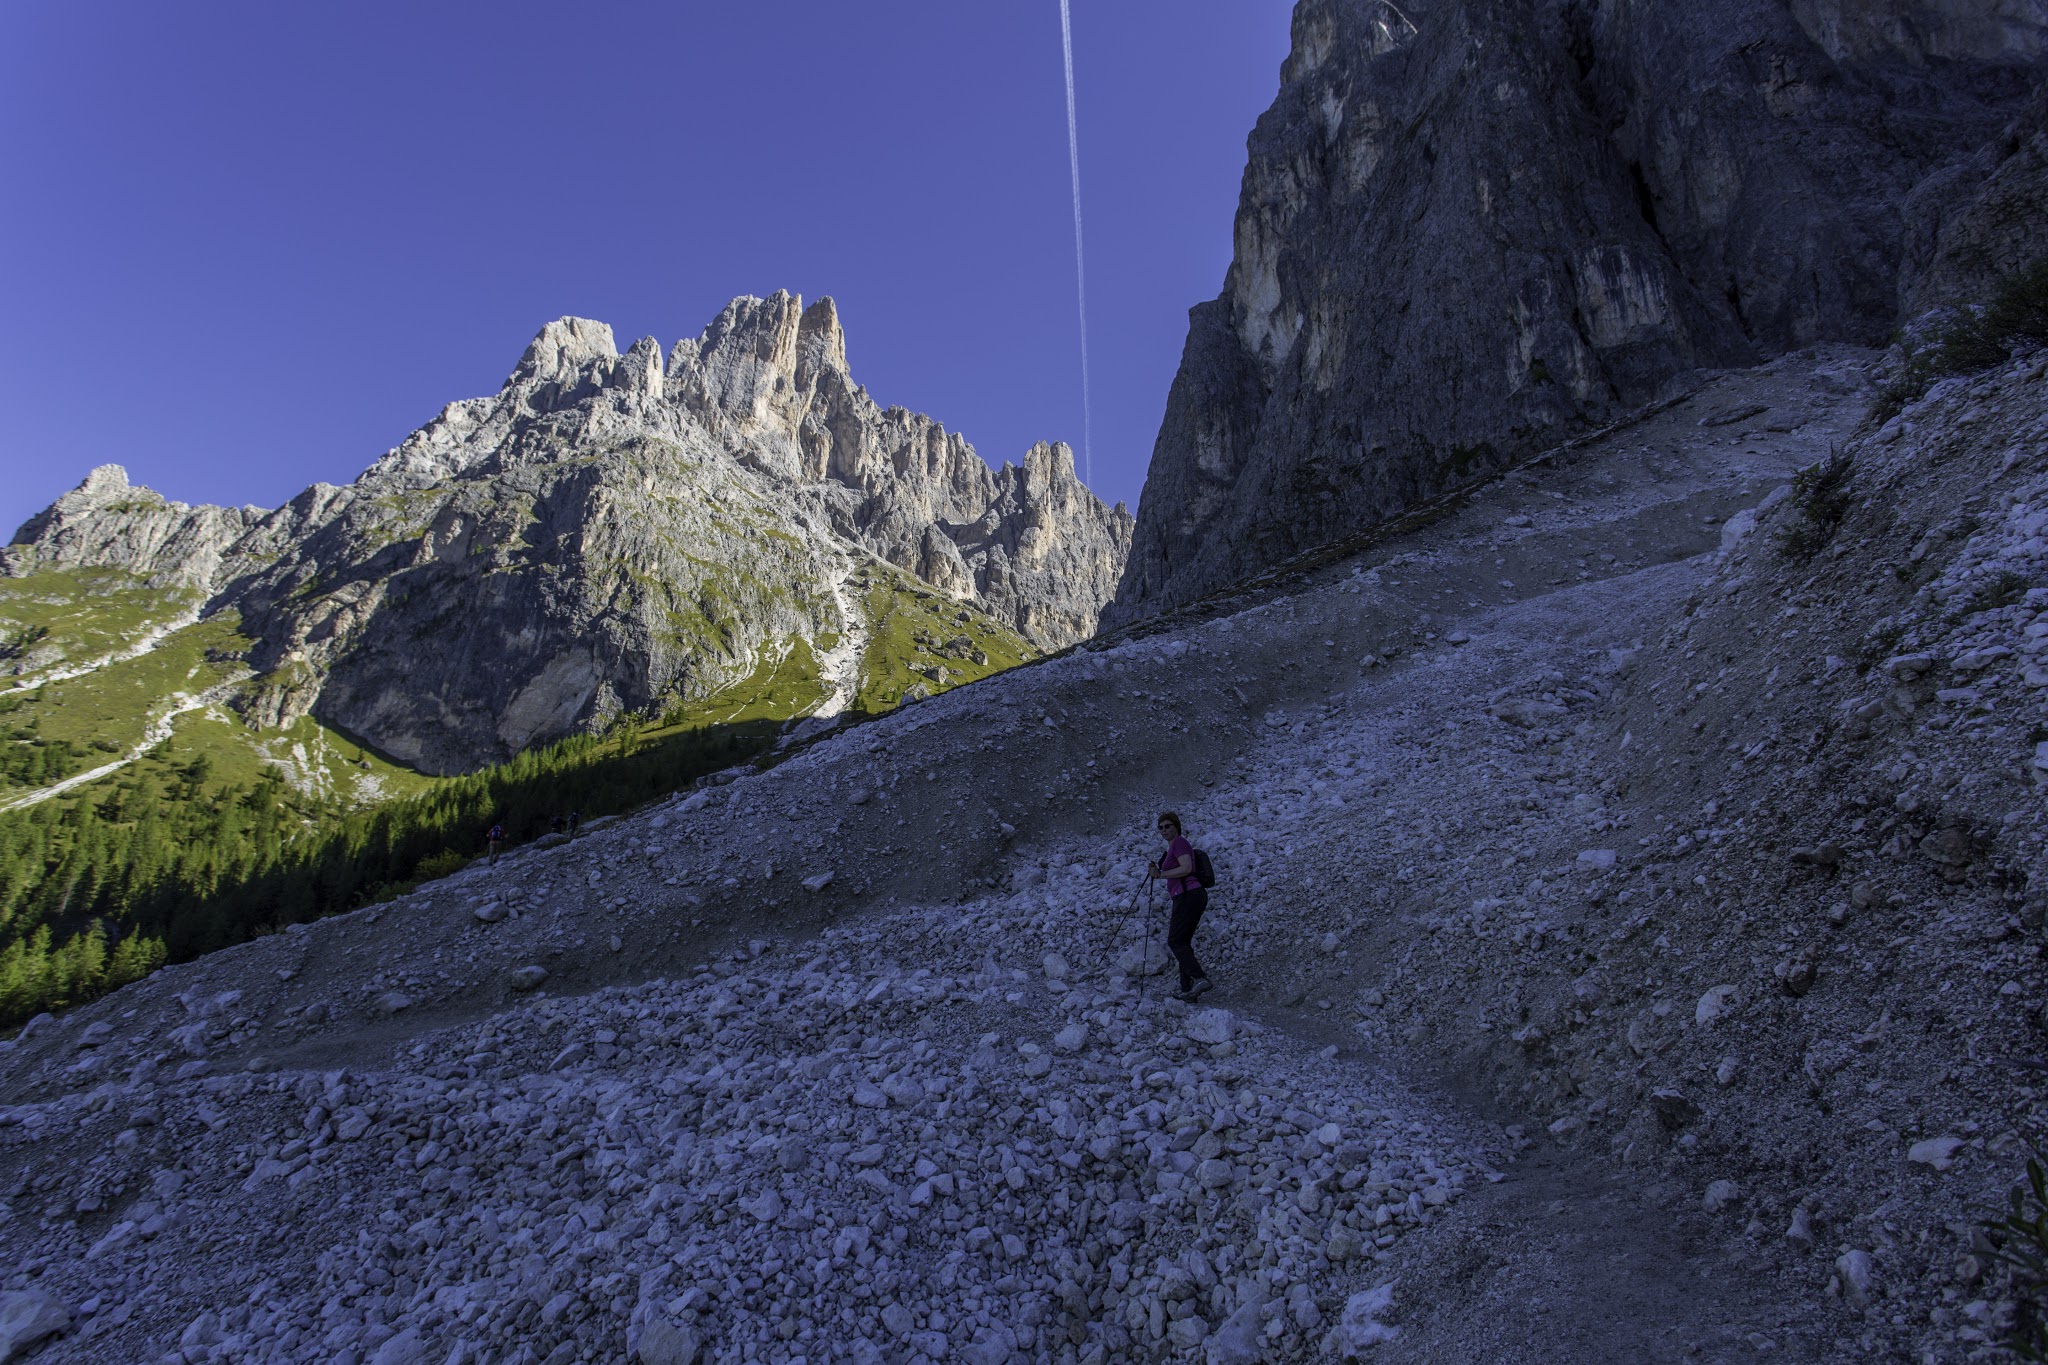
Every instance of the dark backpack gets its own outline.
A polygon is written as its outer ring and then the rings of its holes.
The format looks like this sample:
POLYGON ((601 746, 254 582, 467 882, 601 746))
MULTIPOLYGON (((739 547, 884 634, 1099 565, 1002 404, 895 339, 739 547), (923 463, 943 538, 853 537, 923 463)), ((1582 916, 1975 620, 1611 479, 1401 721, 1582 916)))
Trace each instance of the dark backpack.
POLYGON ((1197 848, 1192 850, 1194 866, 1194 878, 1203 889, 1213 888, 1217 882, 1214 866, 1209 856, 1204 850, 1197 848))

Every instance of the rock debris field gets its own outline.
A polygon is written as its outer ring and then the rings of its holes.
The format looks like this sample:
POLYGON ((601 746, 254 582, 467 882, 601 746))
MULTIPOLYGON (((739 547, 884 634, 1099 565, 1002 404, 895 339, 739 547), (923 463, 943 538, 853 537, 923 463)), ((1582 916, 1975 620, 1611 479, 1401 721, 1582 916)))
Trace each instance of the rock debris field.
POLYGON ((1073 926, 1069 900, 1101 889, 1078 867, 1045 886, 1059 909, 994 902, 959 911, 907 913, 828 932, 798 953, 760 941, 686 979, 534 1003, 512 1018, 462 1026, 404 1051, 390 1069, 224 1076, 191 1083, 190 1107, 152 1115, 82 1096, 35 1124, 107 1133, 115 1153, 169 1139, 182 1151, 81 1254, 82 1284, 112 1359, 123 1328, 171 1307, 150 1285, 167 1258, 260 1285, 190 1319, 175 1344, 200 1359, 444 1360, 452 1346, 472 1358, 692 1360, 703 1346, 729 1359, 1056 1358, 1150 1343, 1185 1351, 1214 1331, 1242 1358, 1370 1331, 1327 1312, 1398 1237, 1444 1206, 1476 1172, 1474 1160, 1373 1085, 1221 1009, 1188 1012, 1080 972, 1052 948, 1031 972, 982 960, 997 941, 1017 950, 1073 926))
POLYGON ((2043 791, 2048 791, 2048 364, 2024 358, 1858 430, 1881 358, 1837 349, 1703 380, 1683 399, 1507 475, 1411 530, 817 742, 776 766, 428 886, 397 902, 258 939, 33 1026, 0 1057, 0 1358, 96 1361, 1253 1361, 1958 1360, 1983 1351, 2014 1309, 1970 1221, 2014 1179, 2037 1097, 2008 1059, 2040 1056, 2043 791), (1198 1009, 1167 1000, 1158 905, 1135 899, 1155 811, 1174 806, 1223 878, 1198 945, 1219 987, 1198 1009), (1785 485, 1836 448, 1850 454, 1849 504, 1810 559, 1782 548, 1814 503, 1785 485))

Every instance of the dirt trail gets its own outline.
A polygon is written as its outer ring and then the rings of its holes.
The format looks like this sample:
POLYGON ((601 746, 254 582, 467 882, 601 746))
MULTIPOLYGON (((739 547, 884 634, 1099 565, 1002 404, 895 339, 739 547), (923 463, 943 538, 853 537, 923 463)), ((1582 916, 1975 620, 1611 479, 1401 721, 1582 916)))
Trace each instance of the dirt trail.
POLYGON ((80 786, 99 780, 131 764, 171 736, 177 718, 223 700, 238 683, 238 679, 208 689, 198 694, 177 693, 172 696, 169 706, 151 717, 146 724, 143 737, 121 757, 48 786, 0 802, 0 813, 39 804, 80 786))
POLYGON ((81 663, 59 668, 47 673, 23 675, 10 681, 12 687, 23 690, 44 687, 86 676, 103 668, 139 657, 152 651, 173 633, 196 623, 200 618, 196 607, 173 618, 151 626, 135 640, 106 655, 81 663))

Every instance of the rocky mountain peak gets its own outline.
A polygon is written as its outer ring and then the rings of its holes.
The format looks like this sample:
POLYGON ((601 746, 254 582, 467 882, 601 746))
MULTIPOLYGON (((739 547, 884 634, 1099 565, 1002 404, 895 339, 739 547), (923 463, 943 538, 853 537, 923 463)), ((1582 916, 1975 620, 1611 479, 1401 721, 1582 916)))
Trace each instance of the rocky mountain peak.
POLYGON ((125 466, 110 463, 94 467, 77 486, 60 496, 55 503, 33 520, 40 521, 55 514, 76 516, 111 507, 163 505, 183 510, 183 504, 170 504, 154 492, 131 484, 125 466))
POLYGON ((1037 442, 1027 452, 1022 466, 1028 483, 1049 488, 1056 485, 1079 483, 1072 449, 1066 442, 1037 442))
POLYGON ((820 381, 849 388, 844 338, 833 303, 828 297, 806 310, 800 298, 780 290, 765 300, 748 296, 733 300, 693 343, 677 346, 671 365, 672 395, 702 413, 752 429, 764 424, 789 427, 799 424, 820 381))
POLYGON ((645 394, 659 394, 663 391, 665 378, 662 352, 658 340, 648 335, 636 342, 614 367, 615 383, 629 391, 645 394))
POLYGON ((159 585, 206 591, 220 572, 223 552, 268 513, 255 506, 228 508, 172 502, 150 489, 130 484, 125 466, 110 463, 97 466, 75 487, 23 524, 11 545, 0 549, 0 573, 15 575, 45 565, 103 564, 136 569, 159 585))
MULTIPOLYGON (((1102 512, 1101 504, 1079 478, 1072 448, 1066 442, 1035 442, 1019 465, 1005 464, 996 477, 1000 498, 1028 511, 1029 516, 1048 521, 1089 508, 1102 512)), ((1104 513, 1105 526, 1118 526, 1131 521, 1129 510, 1120 502, 1104 513)))
POLYGON ((612 328, 606 323, 575 317, 563 317, 545 325, 525 350, 507 385, 561 381, 582 377, 598 364, 607 365, 618 357, 612 328))
POLYGON ((98 501, 118 497, 128 492, 130 488, 126 470, 122 465, 112 463, 97 466, 89 472, 70 496, 98 501))
POLYGON ((881 560, 998 619, 1038 649, 1059 648, 1089 635, 1121 572, 1134 524, 1125 508, 1108 509, 1075 478, 1070 449, 1041 444, 998 474, 960 436, 921 414, 879 407, 848 373, 844 331, 834 302, 780 293, 734 299, 697 337, 676 343, 665 365, 659 341, 645 336, 621 355, 608 324, 566 316, 540 329, 498 394, 453 402, 343 489, 317 484, 274 513, 168 504, 109 465, 26 526, 5 556, 10 574, 75 564, 106 564, 203 592, 210 610, 236 609, 257 641, 250 660, 266 680, 248 702, 250 716, 266 726, 313 712, 412 765, 443 772, 478 766, 625 711, 659 709, 734 685, 794 654, 818 660, 865 630, 863 598, 842 590, 861 565, 881 560))
POLYGON ((805 309, 800 316, 798 346, 800 367, 848 373, 845 336, 841 326, 834 301, 827 295, 805 309))

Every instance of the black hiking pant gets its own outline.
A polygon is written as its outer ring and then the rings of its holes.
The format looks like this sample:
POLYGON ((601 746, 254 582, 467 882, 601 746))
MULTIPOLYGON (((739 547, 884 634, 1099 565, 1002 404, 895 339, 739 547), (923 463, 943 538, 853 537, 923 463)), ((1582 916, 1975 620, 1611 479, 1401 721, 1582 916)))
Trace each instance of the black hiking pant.
POLYGON ((1179 967, 1180 989, 1184 992, 1190 988, 1195 980, 1206 976, 1192 949, 1192 940, 1207 905, 1206 889, 1198 885, 1172 897, 1167 944, 1179 967))

